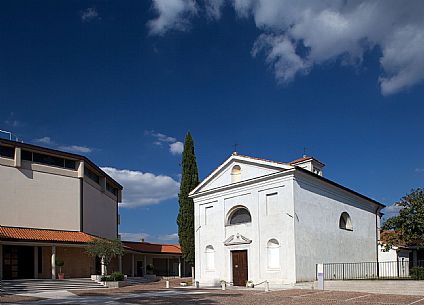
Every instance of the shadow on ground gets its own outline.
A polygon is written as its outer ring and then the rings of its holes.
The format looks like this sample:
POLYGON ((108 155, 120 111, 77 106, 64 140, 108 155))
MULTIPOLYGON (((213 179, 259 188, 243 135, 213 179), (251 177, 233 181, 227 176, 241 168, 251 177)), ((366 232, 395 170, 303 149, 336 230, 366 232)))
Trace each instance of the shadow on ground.
POLYGON ((200 304, 204 305, 217 304, 234 304, 242 295, 237 293, 229 294, 225 294, 210 293, 203 295, 192 295, 188 294, 175 296, 145 297, 142 296, 134 298, 124 298, 117 300, 118 302, 134 304, 141 304, 164 305, 187 304, 200 304))

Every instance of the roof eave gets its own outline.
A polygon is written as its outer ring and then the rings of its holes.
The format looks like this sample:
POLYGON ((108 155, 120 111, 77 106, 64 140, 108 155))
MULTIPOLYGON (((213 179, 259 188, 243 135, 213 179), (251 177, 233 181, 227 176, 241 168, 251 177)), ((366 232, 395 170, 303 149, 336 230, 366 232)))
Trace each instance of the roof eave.
POLYGON ((319 179, 339 188, 340 188, 361 198, 371 202, 377 205, 382 208, 386 207, 386 206, 379 202, 362 194, 355 191, 337 183, 327 178, 325 178, 310 171, 297 166, 295 168, 296 170, 301 172, 319 179))

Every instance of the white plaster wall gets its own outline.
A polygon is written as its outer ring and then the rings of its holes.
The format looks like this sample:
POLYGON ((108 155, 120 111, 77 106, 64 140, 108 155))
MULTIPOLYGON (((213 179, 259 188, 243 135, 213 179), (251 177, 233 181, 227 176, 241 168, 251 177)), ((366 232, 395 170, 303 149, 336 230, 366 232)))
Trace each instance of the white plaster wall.
POLYGON ((117 239, 117 201, 106 195, 106 191, 101 190, 100 186, 96 187, 85 181, 83 183, 83 231, 96 236, 112 239, 117 239))
MULTIPOLYGON (((266 280, 270 281, 272 285, 280 285, 284 283, 291 283, 295 282, 294 255, 294 226, 293 219, 285 214, 293 214, 292 185, 290 176, 276 177, 267 181, 252 183, 248 185, 195 198, 195 245, 196 251, 195 278, 203 285, 218 285, 220 280, 232 281, 232 273, 231 250, 248 250, 248 278, 256 283, 266 280), (242 205, 248 208, 252 217, 252 223, 226 226, 227 215, 231 209, 238 205, 242 205), (267 269, 267 241, 272 238, 278 239, 280 246, 280 268, 271 270, 267 269), (277 192, 279 208, 275 214, 271 215, 266 214, 265 202, 266 194, 272 194, 277 192), (249 244, 236 245, 228 246, 224 245, 224 241, 232 235, 240 234, 253 241, 249 244), (207 270, 205 249, 207 245, 212 245, 215 250, 215 270, 207 270), (210 217, 205 218, 205 210, 208 206, 207 213, 210 217)), ((263 170, 257 170, 257 176, 263 175, 263 170)), ((256 167, 249 167, 250 171, 253 171, 256 167)), ((230 176, 230 170, 226 174, 230 176)), ((248 173, 254 176, 253 172, 248 173)))
POLYGON ((200 190, 202 191, 209 190, 226 185, 231 184, 231 170, 235 165, 239 165, 241 169, 241 181, 243 181, 257 177, 275 173, 282 170, 269 167, 259 166, 246 162, 239 161, 235 162, 232 162, 229 164, 215 177, 206 185, 200 190))
POLYGON ((317 263, 354 262, 375 262, 377 257, 377 248, 375 204, 342 190, 318 179, 300 172, 296 172, 296 178, 294 182, 295 222, 296 257, 296 277, 298 282, 305 281, 311 281, 315 279, 315 267, 317 263), (349 213, 353 226, 353 231, 339 229, 339 220, 342 212, 349 213))
POLYGON ((293 190, 292 175, 277 179, 275 184, 271 184, 258 189, 258 215, 259 223, 258 228, 259 236, 258 249, 259 255, 258 260, 260 268, 259 270, 258 283, 266 280, 270 282, 271 286, 279 286, 283 284, 288 284, 295 283, 295 254, 294 225, 293 218, 291 217, 294 213, 293 190), (268 251, 267 244, 270 239, 276 239, 279 244, 279 268, 269 268, 268 259, 268 251), (277 196, 277 206, 270 210, 267 206, 267 195, 277 196))
POLYGON ((387 251, 385 249, 383 246, 379 245, 378 247, 379 253, 378 252, 379 262, 379 266, 380 276, 394 277, 398 276, 405 277, 409 276, 409 251, 404 249, 392 248, 387 251))
POLYGON ((379 249, 378 258, 379 262, 390 262, 397 261, 397 252, 396 250, 392 248, 387 251, 380 245, 378 245, 378 251, 379 249))
MULTIPOLYGON (((14 226, 78 231, 80 227, 80 192, 79 179, 74 177, 47 173, 21 168, 21 169, 0 165, 0 224, 6 226, 14 226)), ((57 169, 56 171, 66 173, 71 172, 63 169, 57 169)), ((41 164, 37 167, 43 167, 41 164)))

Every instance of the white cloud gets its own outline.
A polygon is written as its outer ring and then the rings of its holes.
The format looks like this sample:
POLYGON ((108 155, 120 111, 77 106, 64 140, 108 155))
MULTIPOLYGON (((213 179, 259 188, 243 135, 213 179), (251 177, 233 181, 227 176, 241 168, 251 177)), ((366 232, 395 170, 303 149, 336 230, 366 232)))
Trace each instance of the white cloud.
POLYGON ((154 137, 156 139, 153 143, 154 145, 161 146, 164 144, 168 145, 171 154, 176 155, 181 154, 183 151, 183 143, 179 141, 175 138, 164 134, 153 131, 145 131, 145 135, 154 137))
POLYGON ((178 154, 182 154, 184 146, 183 143, 178 141, 179 142, 171 143, 169 146, 170 152, 175 155, 178 154))
POLYGON ((211 19, 220 19, 221 15, 221 11, 225 3, 225 1, 223 0, 203 0, 206 16, 211 19))
POLYGON ((161 175, 155 175, 151 173, 144 173, 139 171, 125 170, 108 167, 104 167, 103 170, 124 186, 122 207, 131 207, 144 206, 153 204, 157 204, 165 200, 175 198, 177 197, 179 189, 179 183, 169 176, 161 175))
POLYGON ((395 204, 393 204, 388 206, 381 210, 384 215, 385 220, 386 219, 391 217, 396 216, 400 213, 398 212, 403 208, 395 204))
POLYGON ((175 30, 184 31, 188 29, 190 24, 186 18, 196 14, 197 12, 196 2, 192 0, 153 0, 153 4, 152 8, 158 15, 158 17, 148 22, 148 26, 150 30, 150 34, 155 35, 162 35, 170 30, 175 30))
MULTIPOLYGON (((267 63, 273 70, 278 81, 284 83, 290 82, 299 75, 308 74, 313 67, 318 65, 340 63, 340 64, 361 65, 365 54, 375 48, 381 51, 379 60, 382 72, 378 80, 383 95, 393 94, 423 82, 424 77, 424 3, 419 0, 404 1, 392 0, 379 1, 369 0, 348 1, 342 0, 329 1, 325 0, 308 1, 304 0, 293 1, 285 0, 227 0, 232 6, 239 18, 253 18, 257 28, 263 32, 253 45, 252 55, 257 56, 263 52, 267 63)), ((197 10, 193 1, 177 1, 180 5, 170 5, 175 1, 154 1, 158 17, 151 22, 161 20, 159 30, 150 33, 163 35, 168 30, 186 30, 192 18, 199 15, 193 12, 203 12, 207 19, 213 16, 217 20, 224 5, 220 0, 208 5, 206 0, 198 2, 203 4, 205 10, 197 10), (178 24, 185 24, 182 28, 178 24)))
POLYGON ((158 236, 158 239, 164 241, 177 241, 179 240, 178 233, 174 233, 170 234, 162 235, 158 236))
POLYGON ((91 148, 86 146, 74 145, 60 145, 54 141, 53 141, 51 137, 47 136, 35 139, 31 141, 37 144, 48 146, 60 150, 70 152, 70 153, 85 154, 91 153, 94 150, 91 148))
POLYGON ((43 144, 47 145, 51 145, 55 143, 51 140, 51 138, 46 136, 46 137, 39 138, 34 140, 35 143, 43 144))
POLYGON ((146 233, 140 232, 141 233, 136 233, 120 232, 122 242, 123 241, 130 241, 139 242, 143 239, 148 239, 151 235, 146 233))
POLYGON ((310 66, 307 60, 302 59, 299 55, 296 54, 296 46, 284 35, 261 34, 254 44, 252 51, 252 55, 255 56, 263 50, 266 54, 266 62, 273 67, 277 79, 283 83, 287 83, 293 80, 298 73, 308 73, 310 66))
POLYGON ((174 243, 178 242, 178 233, 167 234, 163 235, 153 235, 143 232, 120 232, 121 238, 122 241, 126 241, 141 242, 142 239, 146 242, 170 242, 174 243))
POLYGON ((63 145, 58 147, 59 150, 62 150, 73 153, 90 153, 92 152, 92 148, 86 147, 88 146, 70 145, 63 145))
POLYGON ((416 167, 415 172, 420 173, 424 173, 424 168, 417 168, 416 167))
POLYGON ((22 122, 17 119, 14 112, 10 112, 9 116, 8 117, 3 123, 9 126, 14 128, 21 127, 23 125, 22 122))
POLYGON ((81 19, 84 22, 90 22, 97 19, 100 19, 100 17, 96 9, 97 8, 91 7, 84 10, 80 13, 81 19))
POLYGON ((176 138, 168 136, 164 134, 153 131, 145 131, 145 134, 148 135, 155 137, 158 140, 154 143, 159 145, 163 143, 172 143, 177 141, 176 138))

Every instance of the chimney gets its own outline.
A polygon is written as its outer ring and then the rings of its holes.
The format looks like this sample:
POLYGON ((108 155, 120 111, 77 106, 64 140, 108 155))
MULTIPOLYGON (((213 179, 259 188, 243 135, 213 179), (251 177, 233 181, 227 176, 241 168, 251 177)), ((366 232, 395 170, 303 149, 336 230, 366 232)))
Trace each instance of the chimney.
POLYGON ((312 172, 320 176, 323 176, 323 168, 325 165, 321 162, 314 158, 305 155, 301 158, 293 161, 289 163, 289 164, 293 166, 297 166, 312 172))

